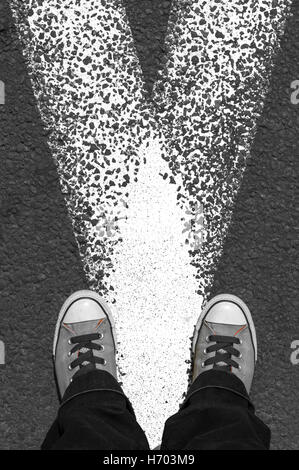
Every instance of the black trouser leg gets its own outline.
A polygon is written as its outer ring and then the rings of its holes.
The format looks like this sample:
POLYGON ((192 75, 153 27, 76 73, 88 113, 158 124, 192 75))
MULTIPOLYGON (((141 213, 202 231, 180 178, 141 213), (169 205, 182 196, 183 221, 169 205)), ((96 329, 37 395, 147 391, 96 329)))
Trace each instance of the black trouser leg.
POLYGON ((63 398, 56 420, 47 435, 41 449, 74 449, 97 450, 130 450, 149 449, 147 439, 143 431, 136 421, 132 407, 114 377, 106 372, 97 370, 89 372, 78 377, 70 384, 63 398))
POLYGON ((165 426, 161 449, 166 450, 184 449, 197 450, 205 450, 228 449, 233 450, 258 449, 265 450, 270 448, 270 429, 255 415, 254 408, 250 401, 243 383, 234 375, 226 372, 210 370, 201 374, 195 381, 190 388, 183 406, 177 414, 168 419, 165 426))

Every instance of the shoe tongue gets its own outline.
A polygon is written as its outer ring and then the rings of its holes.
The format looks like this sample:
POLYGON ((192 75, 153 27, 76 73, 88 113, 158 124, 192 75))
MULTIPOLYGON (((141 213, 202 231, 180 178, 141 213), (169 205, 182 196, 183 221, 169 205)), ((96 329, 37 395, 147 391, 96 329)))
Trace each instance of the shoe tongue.
POLYGON ((82 335, 94 333, 98 331, 98 328, 102 322, 103 321, 96 320, 92 320, 90 321, 75 323, 66 324, 67 328, 72 331, 74 336, 80 336, 82 335))
MULTIPOLYGON (((73 336, 80 336, 95 333, 99 331, 99 327, 103 325, 104 318, 100 320, 92 320, 84 322, 73 323, 69 324, 64 324, 67 329, 73 333, 73 336)), ((86 373, 89 369, 88 368, 94 369, 96 367, 87 361, 82 364, 84 367, 80 368, 76 375, 81 375, 80 371, 84 369, 86 373)), ((84 354, 90 350, 87 348, 83 347, 75 354, 84 354)))
MULTIPOLYGON (((210 330, 212 335, 227 336, 233 337, 234 336, 238 337, 238 332, 242 330, 246 325, 241 326, 239 325, 222 324, 218 323, 211 322, 205 321, 206 325, 209 329, 210 330)), ((216 368, 220 366, 226 369, 229 369, 226 363, 224 362, 218 362, 216 368)), ((226 351, 221 349, 217 352, 220 353, 226 353, 226 351)))
POLYGON ((224 336, 238 336, 238 332, 242 330, 246 325, 240 326, 242 325, 237 325, 223 324, 205 321, 206 325, 211 331, 211 334, 215 335, 224 336))

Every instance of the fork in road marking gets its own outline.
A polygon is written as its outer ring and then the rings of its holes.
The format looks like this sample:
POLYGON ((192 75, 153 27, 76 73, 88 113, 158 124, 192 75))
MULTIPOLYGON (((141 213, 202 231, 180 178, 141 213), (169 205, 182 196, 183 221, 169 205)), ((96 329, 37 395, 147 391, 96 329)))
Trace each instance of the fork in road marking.
MULTIPOLYGON (((170 26, 168 35, 169 61, 157 84, 154 95, 157 111, 158 125, 144 97, 142 76, 124 9, 118 1, 110 0, 105 6, 94 0, 63 1, 49 0, 39 5, 33 0, 22 1, 10 1, 29 65, 33 87, 44 123, 51 131, 49 143, 57 168, 90 286, 103 294, 114 306, 119 342, 119 363, 125 389, 132 401, 140 424, 146 431, 152 447, 159 443, 165 419, 176 410, 187 384, 185 361, 189 358, 189 338, 201 308, 202 299, 212 281, 212 273, 226 234, 234 201, 249 152, 256 119, 261 108, 273 55, 278 43, 290 1, 277 0, 276 14, 271 12, 272 0, 219 2, 213 1, 173 2, 177 20, 170 26), (205 241, 200 249, 186 245, 186 227, 194 227, 195 212, 202 204, 204 212, 205 241)), ((200 231, 202 220, 197 216, 194 232, 200 231)))

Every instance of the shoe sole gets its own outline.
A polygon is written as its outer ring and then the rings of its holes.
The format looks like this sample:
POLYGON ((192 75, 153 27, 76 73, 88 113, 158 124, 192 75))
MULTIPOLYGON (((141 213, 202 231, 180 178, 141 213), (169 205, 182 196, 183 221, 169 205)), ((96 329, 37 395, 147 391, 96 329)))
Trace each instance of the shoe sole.
POLYGON ((70 296, 68 298, 64 303, 59 313, 59 314, 55 329, 53 345, 53 358, 55 359, 56 346, 57 344, 60 329, 63 318, 65 315, 67 310, 74 302, 83 298, 90 298, 96 301, 101 307, 106 315, 111 327, 115 350, 116 352, 116 337, 114 320, 110 309, 106 302, 102 298, 100 295, 93 291, 87 290, 82 290, 74 293, 70 296))
POLYGON ((221 294, 214 297, 206 304, 201 313, 197 323, 195 327, 192 344, 192 351, 195 355, 195 350, 200 329, 204 320, 205 316, 212 306, 221 301, 229 301, 234 303, 239 306, 242 310, 247 320, 253 343, 255 352, 255 361, 257 361, 257 341, 256 332, 253 320, 249 309, 245 303, 241 299, 236 296, 228 294, 221 294))

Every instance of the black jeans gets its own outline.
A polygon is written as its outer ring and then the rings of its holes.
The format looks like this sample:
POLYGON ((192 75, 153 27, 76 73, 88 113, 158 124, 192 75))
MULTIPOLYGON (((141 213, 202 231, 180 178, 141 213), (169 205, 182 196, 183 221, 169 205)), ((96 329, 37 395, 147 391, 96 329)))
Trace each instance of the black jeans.
MULTIPOLYGON (((162 440, 161 450, 262 449, 270 449, 270 430, 255 414, 253 406, 250 401, 243 383, 235 376, 226 372, 210 370, 201 374, 192 385, 180 410, 166 422, 162 440)), ((80 376, 71 383, 64 396, 56 419, 42 445, 42 449, 133 450, 149 450, 147 439, 143 431, 136 421, 132 407, 114 377, 107 372, 96 370, 80 376)))

